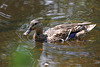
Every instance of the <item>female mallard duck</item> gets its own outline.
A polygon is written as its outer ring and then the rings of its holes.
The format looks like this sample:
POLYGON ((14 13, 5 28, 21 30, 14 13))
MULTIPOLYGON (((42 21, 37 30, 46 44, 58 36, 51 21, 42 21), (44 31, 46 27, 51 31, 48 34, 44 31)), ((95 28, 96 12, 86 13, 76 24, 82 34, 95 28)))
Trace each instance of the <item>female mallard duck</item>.
POLYGON ((58 25, 54 27, 49 29, 43 33, 43 27, 42 22, 41 22, 37 19, 34 20, 33 19, 30 23, 30 25, 28 29, 24 34, 24 35, 28 35, 32 30, 35 30, 36 31, 34 35, 33 34, 33 39, 36 41, 40 41, 41 42, 45 41, 50 42, 57 42, 64 41, 75 38, 78 38, 82 36, 93 29, 96 25, 96 24, 87 25, 91 23, 89 22, 78 23, 70 24, 64 24, 58 25))

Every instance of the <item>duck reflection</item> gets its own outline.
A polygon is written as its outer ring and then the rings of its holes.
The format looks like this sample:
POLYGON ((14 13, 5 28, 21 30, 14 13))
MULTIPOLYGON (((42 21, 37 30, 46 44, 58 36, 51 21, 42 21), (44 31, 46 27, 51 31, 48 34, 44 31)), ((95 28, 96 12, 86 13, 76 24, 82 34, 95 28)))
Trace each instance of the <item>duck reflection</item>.
MULTIPOLYGON (((83 66, 86 61, 88 61, 88 58, 92 58, 90 57, 94 55, 94 53, 92 52, 87 51, 87 49, 85 49, 89 46, 84 45, 84 42, 69 42, 58 45, 58 44, 53 45, 55 44, 45 43, 39 43, 35 42, 37 43, 34 45, 36 45, 35 50, 34 48, 32 54, 34 59, 37 59, 35 60, 39 63, 35 64, 38 66, 36 67, 66 67, 66 65, 69 66, 83 66), (34 56, 35 53, 35 57, 34 56), (84 58, 84 62, 83 60, 84 58), (65 44, 67 45, 64 45, 65 44), (78 61, 79 60, 81 61, 78 61)), ((87 62, 86 64, 88 64, 87 62)), ((34 64, 33 65, 34 67, 34 64)))

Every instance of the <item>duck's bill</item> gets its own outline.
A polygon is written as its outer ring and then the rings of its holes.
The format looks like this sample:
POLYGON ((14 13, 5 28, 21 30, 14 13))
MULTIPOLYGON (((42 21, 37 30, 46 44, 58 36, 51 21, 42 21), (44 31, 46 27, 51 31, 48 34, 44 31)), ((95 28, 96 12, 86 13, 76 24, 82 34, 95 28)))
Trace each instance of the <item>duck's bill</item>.
POLYGON ((24 35, 28 35, 31 31, 31 29, 29 29, 24 33, 22 34, 24 35))

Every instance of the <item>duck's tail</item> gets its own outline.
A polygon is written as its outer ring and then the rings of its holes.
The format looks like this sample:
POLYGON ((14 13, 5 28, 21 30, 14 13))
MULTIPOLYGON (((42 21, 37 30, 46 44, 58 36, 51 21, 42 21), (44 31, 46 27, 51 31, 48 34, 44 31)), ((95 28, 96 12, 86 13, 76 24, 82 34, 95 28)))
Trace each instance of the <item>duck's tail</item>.
POLYGON ((90 25, 86 25, 85 27, 87 32, 91 31, 96 25, 97 24, 92 24, 90 25))

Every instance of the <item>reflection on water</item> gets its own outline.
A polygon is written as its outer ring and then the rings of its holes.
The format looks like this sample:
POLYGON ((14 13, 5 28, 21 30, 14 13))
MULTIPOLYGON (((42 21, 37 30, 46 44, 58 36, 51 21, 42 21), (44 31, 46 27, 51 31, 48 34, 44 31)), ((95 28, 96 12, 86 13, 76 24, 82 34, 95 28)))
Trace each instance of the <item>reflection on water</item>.
MULTIPOLYGON (((11 17, 11 15, 6 14, 2 12, 0 12, 0 16, 4 17, 5 18, 10 19, 11 17)), ((8 6, 7 4, 3 3, 0 7, 0 9, 6 10, 8 6)))
POLYGON ((99 54, 100 48, 99 50, 100 44, 100 37, 99 39, 100 31, 100 22, 99 24, 100 18, 100 1, 98 0, 97 1, 93 0, 89 1, 90 0, 13 0, 1 0, 0 3, 0 46, 0 67, 67 67, 99 67, 100 65, 100 52, 99 54), (43 43, 35 42, 32 38, 34 31, 28 36, 23 36, 23 32, 27 29, 29 25, 29 21, 30 21, 35 18, 39 18, 37 17, 41 17, 41 21, 43 22, 44 26, 44 31, 53 26, 64 23, 66 24, 70 23, 74 23, 86 21, 90 21, 97 24, 97 27, 92 31, 84 38, 83 37, 83 41, 71 40, 73 41, 68 41, 64 43, 52 43, 54 44, 47 43, 43 43))
POLYGON ((86 52, 86 50, 84 50, 84 48, 80 50, 77 50, 80 49, 80 48, 75 46, 75 47, 72 48, 71 46, 67 45, 62 45, 64 46, 58 45, 56 45, 52 44, 54 45, 49 44, 49 45, 45 43, 43 45, 43 50, 40 57, 39 63, 40 67, 44 67, 46 65, 50 65, 50 67, 64 67, 61 65, 65 64, 64 65, 66 64, 68 66, 79 66, 77 65, 83 66, 83 64, 78 64, 80 61, 77 60, 83 60, 83 59, 87 61, 88 60, 90 59, 88 58, 92 56, 93 58, 94 54, 93 52, 86 52), (77 49, 75 48, 79 48, 77 49))
POLYGON ((7 10, 5 9, 9 6, 7 4, 3 3, 0 7, 1 8, 7 10))
POLYGON ((0 12, 0 14, 2 17, 6 17, 4 18, 10 19, 11 15, 8 15, 4 13, 0 12))

